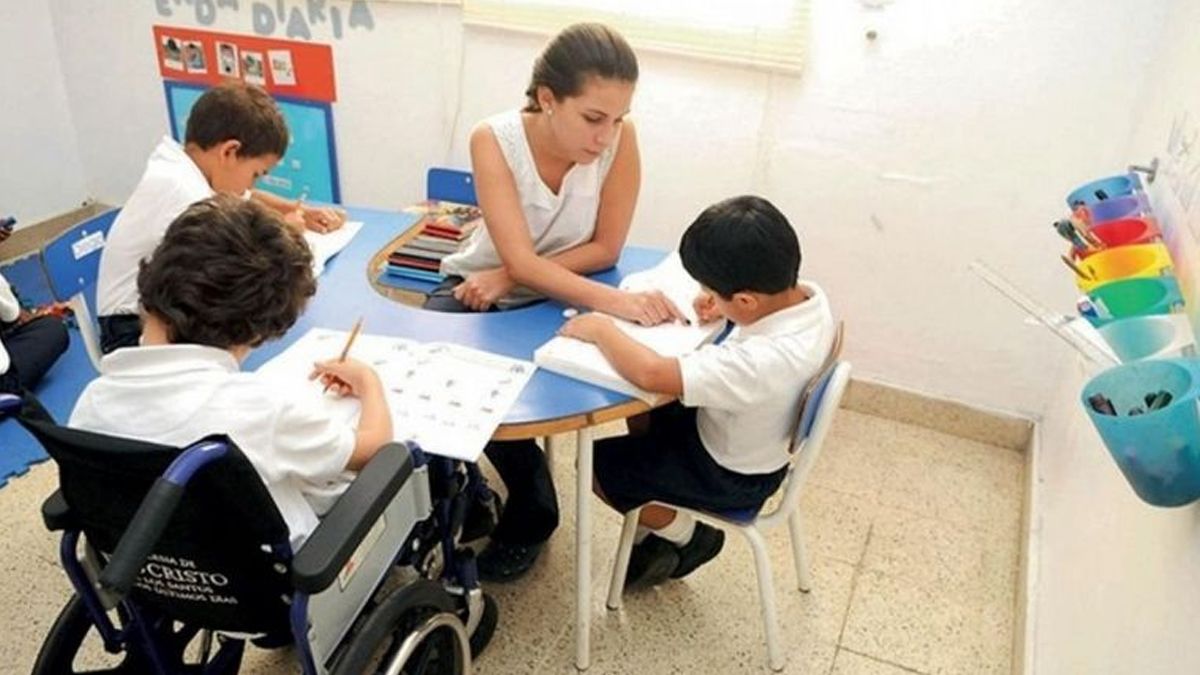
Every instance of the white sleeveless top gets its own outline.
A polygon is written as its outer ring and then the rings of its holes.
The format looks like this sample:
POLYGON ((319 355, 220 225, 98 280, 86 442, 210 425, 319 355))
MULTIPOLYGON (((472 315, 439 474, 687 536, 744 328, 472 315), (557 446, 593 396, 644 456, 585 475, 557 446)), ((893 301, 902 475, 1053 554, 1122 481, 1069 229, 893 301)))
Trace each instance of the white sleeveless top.
MULTIPOLYGON (((514 177, 524 216, 537 254, 547 258, 593 239, 602 188, 619 144, 619 132, 613 143, 594 161, 586 165, 576 164, 567 171, 557 196, 548 188, 539 176, 525 131, 521 111, 509 111, 491 117, 484 121, 492 130, 505 160, 514 177)), ((486 227, 478 227, 458 252, 442 259, 441 273, 466 277, 471 273, 501 267, 501 261, 486 227)), ((497 303, 502 308, 523 304, 540 297, 540 293, 524 287, 518 287, 497 303)))

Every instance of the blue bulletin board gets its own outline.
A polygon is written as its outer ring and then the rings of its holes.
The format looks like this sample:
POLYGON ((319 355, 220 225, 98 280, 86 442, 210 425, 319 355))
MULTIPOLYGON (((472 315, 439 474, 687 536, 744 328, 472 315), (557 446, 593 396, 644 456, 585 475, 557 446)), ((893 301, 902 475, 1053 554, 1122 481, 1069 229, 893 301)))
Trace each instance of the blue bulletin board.
MULTIPOLYGON (((270 173, 259 180, 257 187, 289 199, 303 198, 318 202, 341 203, 331 106, 327 103, 283 97, 274 96, 287 123, 290 137, 288 149, 281 161, 270 173)), ((164 81, 172 136, 182 144, 187 118, 191 109, 206 87, 178 82, 164 81)))

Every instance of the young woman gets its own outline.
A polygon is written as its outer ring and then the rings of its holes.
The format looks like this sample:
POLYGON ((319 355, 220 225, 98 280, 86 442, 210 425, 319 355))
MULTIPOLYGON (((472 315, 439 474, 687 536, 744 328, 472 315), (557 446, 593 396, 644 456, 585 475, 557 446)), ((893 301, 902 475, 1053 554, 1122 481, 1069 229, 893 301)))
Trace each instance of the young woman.
MULTIPOLYGON (((640 186, 640 162, 635 129, 627 118, 638 74, 636 55, 615 30, 599 24, 575 24, 553 38, 535 62, 525 107, 487 118, 472 131, 470 146, 477 196, 486 221, 459 252, 443 259, 441 271, 448 277, 427 299, 426 309, 459 312, 507 309, 547 296, 647 325, 683 318, 678 309, 660 292, 630 293, 590 280, 584 275, 614 266, 626 241, 640 186)), ((490 443, 486 453, 509 489, 509 499, 488 548, 479 559, 481 576, 490 580, 511 580, 528 570, 558 522, 557 500, 545 458, 533 441, 490 443)))

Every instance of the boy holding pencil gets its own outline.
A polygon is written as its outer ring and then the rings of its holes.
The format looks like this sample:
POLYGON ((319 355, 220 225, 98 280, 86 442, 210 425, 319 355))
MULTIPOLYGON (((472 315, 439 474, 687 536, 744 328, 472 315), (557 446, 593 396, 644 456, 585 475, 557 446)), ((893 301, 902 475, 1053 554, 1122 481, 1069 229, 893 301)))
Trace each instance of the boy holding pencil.
POLYGON ((351 344, 346 344, 340 357, 315 364, 309 379, 321 380, 306 391, 281 391, 254 373, 241 372, 240 364, 254 347, 285 334, 315 291, 309 250, 300 233, 284 224, 279 216, 253 202, 220 195, 191 206, 172 223, 152 255, 138 266, 137 283, 144 329, 141 345, 119 350, 102 359, 102 375, 88 385, 75 406, 70 427, 182 447, 212 433, 227 433, 256 468, 290 529, 292 546, 298 546, 346 488, 354 471, 365 465, 379 448, 394 438, 381 382, 370 366, 347 357, 351 344), (360 419, 354 426, 332 420, 321 403, 321 383, 336 396, 357 396, 363 404, 360 419))

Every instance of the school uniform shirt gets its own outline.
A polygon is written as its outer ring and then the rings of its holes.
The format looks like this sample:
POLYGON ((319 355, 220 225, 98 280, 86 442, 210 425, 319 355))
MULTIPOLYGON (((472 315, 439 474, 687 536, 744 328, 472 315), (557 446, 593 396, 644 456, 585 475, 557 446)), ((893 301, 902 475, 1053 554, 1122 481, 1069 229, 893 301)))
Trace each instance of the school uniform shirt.
MULTIPOLYGON (((585 165, 577 163, 569 169, 557 195, 543 182, 537 170, 520 111, 510 111, 493 116, 484 121, 491 129, 513 177, 535 251, 540 257, 550 257, 593 240, 602 189, 619 144, 619 133, 612 144, 595 160, 585 165)), ((477 227, 460 251, 443 258, 441 265, 442 274, 466 277, 473 273, 501 267, 502 263, 486 227, 477 227)), ((502 308, 523 304, 541 296, 535 290, 519 287, 497 303, 502 308)))
MULTIPOLYGON (((11 287, 4 277, 0 274, 0 323, 10 323, 16 321, 20 314, 20 304, 11 287)), ((0 341, 0 375, 7 373, 11 364, 10 357, 1 339, 0 341)))
POLYGON ((100 376, 89 384, 78 400, 68 425, 84 430, 183 447, 213 433, 227 433, 258 471, 290 531, 293 547, 297 547, 316 527, 319 515, 327 511, 346 488, 353 474, 344 470, 357 442, 354 427, 329 418, 316 394, 282 392, 254 373, 241 372, 237 361, 228 351, 199 345, 165 345, 121 349, 103 357, 100 376))
POLYGON ((826 296, 816 284, 801 281, 799 285, 811 296, 802 303, 776 311, 753 323, 736 327, 721 344, 704 346, 679 358, 683 389, 681 400, 685 405, 698 408, 696 423, 702 443, 714 460, 726 469, 745 474, 772 473, 788 464, 792 430, 799 413, 800 397, 809 380, 817 374, 832 345, 834 326, 826 296))
POLYGON ((137 314, 139 299, 136 284, 140 261, 150 255, 161 241, 169 225, 190 205, 213 195, 214 191, 200 169, 179 144, 169 136, 164 136, 150 156, 141 179, 110 228, 101 256, 97 284, 97 308, 100 316, 137 314))

